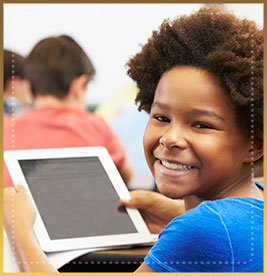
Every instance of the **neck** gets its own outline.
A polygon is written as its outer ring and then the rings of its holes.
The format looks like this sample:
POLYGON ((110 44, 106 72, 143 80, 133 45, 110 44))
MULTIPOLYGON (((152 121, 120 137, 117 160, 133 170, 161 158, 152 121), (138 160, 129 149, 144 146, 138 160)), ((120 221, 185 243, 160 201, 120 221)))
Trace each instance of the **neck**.
POLYGON ((52 95, 39 95, 35 97, 34 104, 33 106, 36 108, 53 107, 59 108, 64 107, 70 107, 77 108, 78 106, 76 102, 71 100, 67 97, 60 99, 52 95))
POLYGON ((184 199, 185 205, 185 209, 188 210, 194 208, 198 205, 203 201, 208 200, 215 200, 222 199, 230 197, 249 197, 261 200, 263 200, 263 191, 261 190, 257 187, 252 179, 250 174, 248 174, 236 181, 233 181, 229 186, 229 184, 223 189, 212 194, 213 195, 204 196, 190 195, 185 197, 184 199))

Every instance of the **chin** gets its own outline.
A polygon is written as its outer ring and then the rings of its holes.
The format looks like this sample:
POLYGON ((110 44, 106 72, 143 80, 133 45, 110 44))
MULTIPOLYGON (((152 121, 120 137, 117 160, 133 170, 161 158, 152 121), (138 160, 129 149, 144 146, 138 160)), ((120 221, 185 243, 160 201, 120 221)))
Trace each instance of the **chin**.
POLYGON ((184 196, 184 194, 181 194, 176 191, 172 191, 172 189, 167 189, 163 187, 159 186, 157 186, 160 193, 169 198, 174 199, 182 199, 184 196))

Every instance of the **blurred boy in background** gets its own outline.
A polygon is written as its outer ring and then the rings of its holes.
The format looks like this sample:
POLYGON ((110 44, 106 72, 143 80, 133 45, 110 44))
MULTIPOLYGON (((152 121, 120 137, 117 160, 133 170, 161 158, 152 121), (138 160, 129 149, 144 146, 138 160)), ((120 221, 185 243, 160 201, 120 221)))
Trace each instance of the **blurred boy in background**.
MULTIPOLYGON (((80 46, 70 37, 62 34, 61 36, 51 37, 41 40, 32 50, 27 59, 26 74, 31 84, 34 101, 32 108, 4 122, 4 150, 50 148, 76 147, 93 146, 103 146, 107 148, 125 183, 127 184, 131 178, 132 171, 130 164, 125 155, 124 149, 116 135, 102 118, 86 110, 85 94, 87 90, 87 86, 95 74, 95 70, 89 58, 80 46)), ((4 184, 5 187, 14 185, 13 184, 5 167, 4 184)))
POLYGON ((25 75, 25 58, 18 54, 14 52, 8 50, 4 50, 4 90, 3 88, 4 94, 4 114, 8 114, 10 115, 15 114, 29 107, 32 101, 32 96, 30 84, 25 75))

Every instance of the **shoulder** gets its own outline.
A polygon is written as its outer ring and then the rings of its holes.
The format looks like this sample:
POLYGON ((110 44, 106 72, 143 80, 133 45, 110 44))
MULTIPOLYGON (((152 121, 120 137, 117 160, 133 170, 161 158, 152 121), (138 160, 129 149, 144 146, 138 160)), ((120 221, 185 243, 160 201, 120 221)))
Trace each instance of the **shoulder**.
MULTIPOLYGON (((261 202, 252 198, 227 198, 227 199, 212 201, 204 201, 195 208, 189 210, 182 215, 173 219, 159 235, 159 242, 161 238, 163 243, 168 242, 170 245, 190 254, 193 248, 196 254, 205 254, 208 256, 214 253, 210 252, 210 248, 217 248, 219 251, 232 254, 232 243, 245 242, 247 241, 251 234, 251 225, 247 225, 250 220, 253 211, 253 226, 263 226, 263 209, 261 209, 261 202)), ((256 227, 259 229, 256 232, 261 236, 262 227, 256 227)))
POLYGON ((252 198, 248 198, 234 197, 220 200, 210 201, 205 201, 198 205, 197 207, 187 211, 183 215, 176 218, 172 221, 168 227, 172 227, 172 225, 179 225, 179 229, 183 224, 183 226, 194 225, 194 229, 202 230, 204 233, 208 230, 209 234, 214 233, 213 229, 219 230, 218 227, 222 230, 226 230, 228 228, 239 227, 241 223, 246 221, 246 219, 249 219, 252 211, 260 216, 263 214, 263 202, 259 200, 252 198))
POLYGON ((200 204, 195 208, 189 210, 182 215, 177 217, 171 221, 163 231, 160 235, 165 235, 173 231, 178 231, 183 238, 194 239, 200 239, 205 240, 208 235, 210 240, 214 234, 214 240, 219 233, 225 232, 225 228, 223 218, 223 213, 224 209, 228 204, 224 202, 213 202, 205 201, 200 204), (197 235, 194 234, 197 233, 197 235))
POLYGON ((12 115, 4 115, 4 126, 9 126, 11 124, 12 120, 12 115))
POLYGON ((39 118, 41 115, 42 117, 42 112, 41 108, 40 110, 36 108, 28 108, 30 109, 23 110, 23 111, 19 113, 14 115, 4 116, 4 122, 8 124, 14 122, 17 124, 18 123, 26 121, 24 120, 30 121, 28 120, 39 118))
POLYGON ((24 110, 26 111, 22 111, 22 112, 15 115, 4 115, 4 128, 7 129, 11 127, 13 128, 15 126, 22 121, 22 123, 25 119, 29 118, 33 118, 33 116, 31 112, 31 110, 24 110))
POLYGON ((80 111, 78 115, 84 119, 85 121, 87 120, 97 124, 100 124, 105 126, 108 125, 105 119, 98 115, 90 111, 80 111))
POLYGON ((201 203, 198 207, 190 210, 170 222, 164 230, 160 233, 158 241, 150 251, 145 260, 147 264, 156 271, 161 272, 179 271, 188 272, 198 271, 199 267, 195 262, 201 261, 202 263, 215 262, 219 261, 223 258, 229 260, 232 258, 232 252, 227 233, 223 224, 219 216, 205 203, 201 203))
MULTIPOLYGON (((182 215, 171 221, 164 230, 160 233, 158 241, 151 250, 146 260, 148 265, 156 271, 185 271, 199 271, 199 259, 204 264, 208 265, 207 267, 201 266, 201 269, 209 271, 215 269, 227 271, 232 271, 233 268, 231 263, 235 255, 244 256, 244 252, 250 252, 246 249, 250 246, 251 227, 248 223, 251 215, 250 208, 258 207, 252 202, 236 198, 222 200, 203 202, 193 209, 189 210, 182 215), (228 263, 222 268, 216 267, 223 259, 228 263), (150 265, 151 262, 155 264, 150 265)), ((259 231, 255 235, 255 247, 260 248, 262 232, 261 227, 257 227, 259 231)), ((254 214, 253 223, 261 225, 263 220, 258 220, 254 214)))
POLYGON ((193 209, 189 210, 182 215, 177 217, 171 221, 163 231, 159 234, 159 242, 161 245, 168 243, 175 252, 183 252, 183 255, 189 254, 189 257, 192 253, 192 249, 193 247, 195 252, 200 251, 196 254, 205 255, 210 255, 210 248, 216 244, 219 245, 224 244, 224 247, 228 242, 228 232, 226 224, 223 219, 217 204, 210 204, 210 202, 202 202, 200 205, 193 209))
POLYGON ((101 133, 107 129, 109 129, 109 127, 106 121, 101 117, 90 111, 77 109, 78 108, 71 108, 67 107, 69 108, 60 108, 56 109, 56 108, 45 111, 50 114, 47 114, 55 119, 53 120, 59 124, 66 124, 72 123, 72 126, 75 126, 75 128, 82 129, 86 130, 86 131, 90 130, 90 131, 94 130, 95 132, 99 131, 99 133, 101 133))

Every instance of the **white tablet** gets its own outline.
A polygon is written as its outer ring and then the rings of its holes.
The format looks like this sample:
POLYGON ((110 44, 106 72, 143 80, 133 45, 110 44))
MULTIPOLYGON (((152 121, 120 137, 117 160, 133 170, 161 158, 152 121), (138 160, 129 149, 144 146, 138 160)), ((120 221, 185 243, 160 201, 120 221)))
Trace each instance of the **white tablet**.
POLYGON ((125 208, 120 203, 119 198, 130 198, 130 194, 108 152, 104 147, 84 147, 80 148, 71 148, 4 151, 4 158, 12 179, 15 184, 21 181, 32 198, 37 210, 37 215, 34 227, 41 248, 46 252, 50 252, 75 249, 129 245, 148 243, 152 241, 151 235, 138 210, 125 208))

